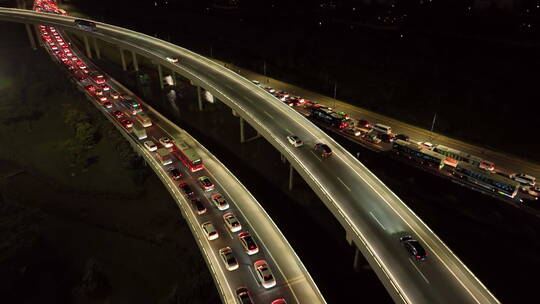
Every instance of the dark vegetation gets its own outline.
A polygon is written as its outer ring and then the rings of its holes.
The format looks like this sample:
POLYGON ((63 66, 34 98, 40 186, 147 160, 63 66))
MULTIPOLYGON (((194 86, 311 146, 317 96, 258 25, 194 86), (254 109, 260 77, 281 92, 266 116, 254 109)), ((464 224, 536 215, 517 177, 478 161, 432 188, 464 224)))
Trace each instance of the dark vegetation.
POLYGON ((161 183, 142 162, 115 128, 69 81, 61 67, 55 64, 42 49, 31 50, 24 27, 18 24, 0 23, 0 37, 3 42, 0 52, 0 150, 0 303, 217 303, 219 299, 212 280, 189 229, 182 220, 177 206, 161 183), (169 301, 172 290, 182 296, 182 301, 169 301))

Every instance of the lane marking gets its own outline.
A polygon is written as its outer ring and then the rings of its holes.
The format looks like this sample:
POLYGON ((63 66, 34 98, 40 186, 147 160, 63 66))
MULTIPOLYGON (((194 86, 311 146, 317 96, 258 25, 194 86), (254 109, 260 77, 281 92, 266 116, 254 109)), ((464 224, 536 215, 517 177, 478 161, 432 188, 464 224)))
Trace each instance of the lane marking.
POLYGON ((416 262, 414 262, 410 259, 408 259, 409 261, 416 269, 421 275, 425 281, 429 284, 430 284, 429 280, 426 277, 420 270, 415 263, 416 262))
POLYGON ((374 212, 369 212, 369 213, 376 222, 385 230, 386 230, 386 229, 383 224, 379 221, 373 213, 374 212))
POLYGON ((349 192, 351 192, 351 190, 346 183, 342 180, 341 179, 339 176, 336 176, 339 181, 346 187, 349 192))
POLYGON ((322 161, 322 160, 312 149, 311 152, 321 163, 322 161))
POLYGON ((263 112, 272 119, 274 119, 274 117, 266 111, 264 110, 263 112))

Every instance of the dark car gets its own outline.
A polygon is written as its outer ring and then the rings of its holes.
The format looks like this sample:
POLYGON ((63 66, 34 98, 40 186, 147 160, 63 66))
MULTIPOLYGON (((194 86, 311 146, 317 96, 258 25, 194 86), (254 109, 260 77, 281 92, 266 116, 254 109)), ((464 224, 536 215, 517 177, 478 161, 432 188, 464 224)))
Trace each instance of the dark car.
POLYGON ((183 183, 179 184, 180 189, 182 190, 187 197, 191 197, 194 196, 195 193, 194 192, 189 185, 186 184, 188 183, 183 183))
POLYGON ((174 168, 169 171, 169 172, 171 176, 174 180, 177 180, 181 178, 182 176, 181 172, 176 168, 174 168))
POLYGON ((422 261, 426 259, 427 257, 427 253, 420 243, 410 235, 408 235, 400 238, 401 243, 417 261, 422 261))
POLYGON ((362 127, 366 127, 367 128, 371 127, 371 123, 368 121, 363 119, 359 119, 361 120, 358 120, 358 126, 362 127))
POLYGON ((124 117, 125 117, 124 113, 118 110, 113 111, 112 114, 116 117, 114 118, 120 119, 124 117))
POLYGON ((395 139, 399 139, 405 141, 409 141, 410 137, 408 135, 404 134, 397 134, 395 137, 395 139))
POLYGON ((191 201, 194 206, 196 209, 198 214, 200 215, 205 213, 206 212, 206 208, 202 202, 197 198, 191 198, 191 201))
POLYGON ((383 134, 379 134, 378 137, 383 141, 389 143, 393 142, 395 138, 391 135, 386 133, 381 133, 383 134))
POLYGON ((252 304, 253 302, 253 301, 247 288, 243 287, 236 289, 236 291, 237 299, 239 300, 241 304, 252 304))
POLYGON ((332 152, 332 151, 328 145, 321 143, 316 143, 314 147, 314 150, 319 153, 320 153, 323 158, 327 158, 331 156, 332 152))

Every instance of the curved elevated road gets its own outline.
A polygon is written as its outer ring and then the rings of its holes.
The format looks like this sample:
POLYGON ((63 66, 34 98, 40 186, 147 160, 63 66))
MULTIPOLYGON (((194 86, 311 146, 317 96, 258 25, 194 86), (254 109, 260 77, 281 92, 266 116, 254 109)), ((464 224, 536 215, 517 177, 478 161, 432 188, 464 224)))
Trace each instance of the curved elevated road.
MULTIPOLYGON (((136 52, 190 79, 233 109, 283 154, 310 185, 346 230, 347 236, 362 252, 396 302, 408 303, 499 303, 494 296, 433 232, 403 202, 363 165, 321 130, 299 114, 247 80, 225 68, 195 53, 153 37, 115 26, 96 22, 98 29, 95 33, 85 33, 136 52), (420 263, 413 261, 398 241, 399 237, 410 233, 422 242, 430 255, 427 261, 420 263), (322 161, 310 148, 317 142, 327 143, 335 153, 331 158, 322 161), (305 143, 304 147, 294 148, 288 144, 286 137, 290 134, 298 135, 305 143), (166 56, 180 57, 180 61, 175 65, 164 60, 166 56)), ((72 17, 67 17, 21 10, 1 8, 0 20, 56 26, 70 31, 83 32, 74 26, 72 17)))

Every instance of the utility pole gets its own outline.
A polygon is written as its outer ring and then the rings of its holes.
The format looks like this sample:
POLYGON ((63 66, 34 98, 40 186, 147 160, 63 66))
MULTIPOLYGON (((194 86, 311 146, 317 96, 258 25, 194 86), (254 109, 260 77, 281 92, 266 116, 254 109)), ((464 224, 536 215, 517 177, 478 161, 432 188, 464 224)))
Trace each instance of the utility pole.
POLYGON ((211 43, 210 48, 210 57, 213 58, 213 46, 211 43))

